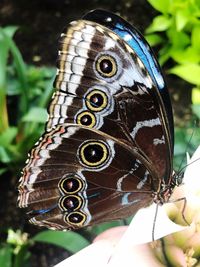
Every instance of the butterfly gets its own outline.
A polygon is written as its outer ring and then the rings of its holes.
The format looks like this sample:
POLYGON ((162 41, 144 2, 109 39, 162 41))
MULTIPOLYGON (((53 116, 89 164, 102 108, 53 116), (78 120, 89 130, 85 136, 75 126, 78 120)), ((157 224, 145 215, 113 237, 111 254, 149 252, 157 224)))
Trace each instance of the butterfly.
POLYGON ((163 204, 168 200, 177 182, 173 175, 172 163, 174 142, 174 132, 172 109, 169 94, 161 70, 149 45, 139 32, 121 17, 104 10, 95 10, 88 13, 80 20, 71 22, 61 35, 59 40, 58 65, 57 73, 54 83, 55 90, 48 109, 49 116, 44 133, 32 149, 22 173, 19 186, 18 207, 27 208, 31 223, 53 229, 77 229, 108 221, 125 218, 137 212, 140 208, 148 206, 153 202, 163 204))

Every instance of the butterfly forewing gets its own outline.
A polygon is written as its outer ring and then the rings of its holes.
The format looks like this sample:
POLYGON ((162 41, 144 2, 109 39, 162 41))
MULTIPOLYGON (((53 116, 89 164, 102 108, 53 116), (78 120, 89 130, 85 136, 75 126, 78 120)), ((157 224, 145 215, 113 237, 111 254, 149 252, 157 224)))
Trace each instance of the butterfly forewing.
POLYGON ((98 24, 87 21, 81 21, 72 24, 68 32, 62 36, 62 42, 58 67, 59 69, 55 83, 55 87, 63 92, 58 92, 52 101, 50 113, 50 119, 47 125, 48 128, 61 123, 68 122, 73 122, 99 129, 121 139, 122 137, 125 142, 130 142, 142 151, 151 164, 156 161, 155 166, 159 177, 167 176, 166 171, 170 164, 168 160, 168 142, 164 127, 163 115, 159 107, 156 103, 157 99, 151 92, 155 90, 155 86, 143 63, 129 46, 114 33, 108 29, 98 24), (98 71, 98 63, 99 57, 106 65, 106 57, 113 59, 116 69, 116 74, 110 77, 101 75, 98 71), (89 105, 92 98, 92 93, 98 95, 101 93, 101 97, 105 103, 104 108, 98 110, 95 106, 89 105), (70 93, 65 101, 59 104, 59 96, 62 95, 64 90, 70 93), (89 48, 84 48, 84 53, 82 53, 82 46, 89 48), (114 128, 110 126, 114 124, 114 128))

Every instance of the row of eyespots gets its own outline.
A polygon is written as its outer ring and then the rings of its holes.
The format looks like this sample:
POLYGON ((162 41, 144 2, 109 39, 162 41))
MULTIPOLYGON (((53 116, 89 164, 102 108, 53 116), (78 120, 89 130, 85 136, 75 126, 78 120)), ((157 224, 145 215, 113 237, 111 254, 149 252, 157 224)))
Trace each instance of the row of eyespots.
MULTIPOLYGON (((96 123, 96 118, 94 114, 94 113, 99 112, 100 112, 106 108, 108 104, 108 98, 105 92, 102 91, 98 89, 94 89, 86 95, 85 99, 85 103, 88 110, 84 111, 83 111, 77 115, 76 122, 81 125, 87 126, 91 128, 95 127, 96 123)), ((95 68, 99 75, 103 78, 110 78, 114 76, 117 72, 117 64, 115 59, 111 55, 106 54, 102 55, 101 55, 96 59, 95 64, 95 68)))
MULTIPOLYGON (((97 168, 102 166, 108 160, 109 154, 109 150, 105 142, 96 140, 94 141, 89 141, 85 142, 79 147, 78 154, 81 163, 85 166, 91 168, 97 168)), ((85 103, 88 110, 82 112, 78 114, 77 119, 77 123, 91 128, 95 127, 96 123, 96 118, 94 114, 95 112, 99 112, 103 110, 107 107, 108 103, 108 98, 105 92, 98 89, 94 89, 86 95, 86 99, 85 103)), ((117 65, 115 59, 110 55, 102 55, 97 58, 95 67, 97 72, 103 77, 109 78, 115 75, 117 71, 117 65)))
POLYGON ((96 118, 94 114, 103 110, 107 107, 108 101, 106 94, 102 91, 98 89, 94 89, 86 95, 85 100, 85 104, 88 110, 85 110, 81 112, 77 115, 76 120, 77 124, 85 126, 92 128, 95 127, 96 123, 96 118))
MULTIPOLYGON (((62 195, 59 200, 58 204, 60 209, 65 213, 64 217, 64 221, 70 225, 83 226, 83 225, 87 218, 87 216, 84 212, 80 211, 84 204, 84 200, 82 196, 78 193, 84 190, 85 184, 83 180, 77 175, 73 174, 69 174, 61 179, 58 185, 59 190, 60 190, 62 195)), ((102 141, 93 141, 89 140, 81 144, 78 150, 79 159, 84 166, 91 168, 96 168, 100 167, 105 164, 109 157, 109 149, 107 144, 102 141)))
POLYGON ((84 181, 81 179, 76 175, 71 174, 67 176, 66 176, 62 179, 60 181, 58 185, 59 189, 64 196, 61 197, 58 204, 60 209, 65 212, 64 219, 64 220, 67 224, 79 226, 83 226, 83 225, 87 218, 86 214, 81 211, 80 210, 80 209, 83 205, 84 201, 82 197, 79 195, 77 193, 83 190, 85 186, 84 185, 84 181))
MULTIPOLYGON (((84 203, 83 198, 79 195, 76 194, 82 190, 84 186, 83 181, 79 177, 70 175, 62 179, 58 185, 60 190, 64 194, 59 200, 59 206, 62 211, 67 212, 64 216, 64 221, 71 225, 82 226, 88 217, 81 211, 80 210, 84 203)), ((108 103, 108 99, 106 93, 98 89, 94 89, 86 95, 86 99, 85 103, 88 110, 82 112, 78 114, 76 119, 77 123, 91 128, 95 127, 96 123, 96 118, 93 113, 102 111, 107 107, 108 103)), ((80 160, 83 165, 87 167, 99 167, 103 165, 108 160, 109 154, 109 150, 107 146, 104 142, 100 141, 87 141, 82 144, 79 148, 78 153, 80 160)), ((103 55, 98 58, 96 62, 96 70, 102 77, 107 78, 111 77, 115 75, 117 71, 116 63, 114 59, 110 56, 103 55)))

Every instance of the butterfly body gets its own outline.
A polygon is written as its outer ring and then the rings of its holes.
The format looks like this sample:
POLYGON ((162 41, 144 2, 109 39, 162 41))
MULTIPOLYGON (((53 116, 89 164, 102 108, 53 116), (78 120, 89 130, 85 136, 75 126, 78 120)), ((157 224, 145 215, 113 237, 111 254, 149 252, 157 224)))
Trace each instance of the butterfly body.
POLYGON ((158 65, 148 46, 139 33, 120 17, 102 10, 97 10, 87 14, 82 20, 72 22, 66 31, 61 34, 58 61, 58 70, 54 84, 56 90, 49 106, 49 117, 46 127, 46 131, 31 151, 20 182, 18 207, 28 207, 32 223, 54 229, 74 229, 106 221, 124 218, 133 214, 139 209, 148 205, 154 201, 160 203, 167 201, 175 184, 172 174, 173 136, 173 120, 168 92, 158 65))

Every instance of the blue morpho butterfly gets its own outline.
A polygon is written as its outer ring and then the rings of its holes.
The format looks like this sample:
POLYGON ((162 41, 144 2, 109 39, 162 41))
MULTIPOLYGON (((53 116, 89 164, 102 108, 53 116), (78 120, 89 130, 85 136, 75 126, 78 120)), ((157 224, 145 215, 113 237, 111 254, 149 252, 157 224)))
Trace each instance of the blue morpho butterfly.
POLYGON ((76 229, 107 221, 125 218, 133 214, 141 208, 149 205, 153 202, 162 204, 168 200, 174 188, 178 184, 177 180, 172 174, 172 162, 174 141, 173 124, 173 119, 169 95, 159 66, 149 46, 139 32, 121 17, 103 10, 96 10, 88 13, 80 20, 71 22, 61 35, 59 43, 58 69, 54 84, 55 92, 49 106, 49 116, 45 132, 30 152, 28 160, 20 180, 18 207, 28 207, 31 223, 53 229, 76 229))

